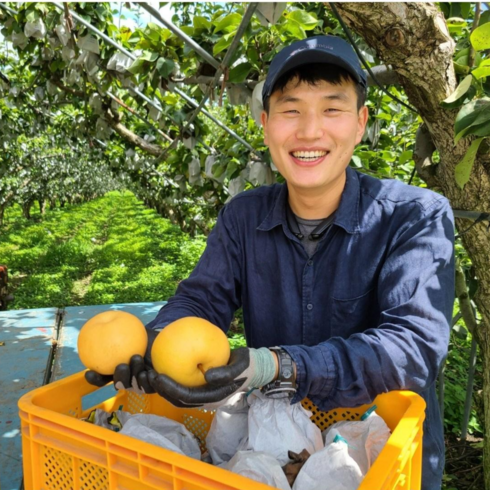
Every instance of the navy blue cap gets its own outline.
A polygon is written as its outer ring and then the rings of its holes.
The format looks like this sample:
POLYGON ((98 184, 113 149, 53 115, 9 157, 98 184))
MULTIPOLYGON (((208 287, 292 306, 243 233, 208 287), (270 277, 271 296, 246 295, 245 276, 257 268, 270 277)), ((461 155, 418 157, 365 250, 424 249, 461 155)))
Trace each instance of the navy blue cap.
POLYGON ((262 92, 262 100, 271 95, 274 85, 283 74, 292 69, 302 65, 317 63, 323 63, 336 65, 341 67, 348 71, 357 82, 367 88, 367 78, 365 73, 353 48, 345 41, 341 37, 330 36, 316 36, 292 43, 284 48, 275 56, 270 65, 267 77, 262 92))

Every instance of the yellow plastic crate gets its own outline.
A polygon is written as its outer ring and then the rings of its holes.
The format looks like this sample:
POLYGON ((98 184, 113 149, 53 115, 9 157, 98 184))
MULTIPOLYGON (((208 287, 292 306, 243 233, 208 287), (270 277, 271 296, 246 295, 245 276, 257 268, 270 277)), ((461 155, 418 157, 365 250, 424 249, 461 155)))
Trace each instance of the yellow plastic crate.
MULTIPOLYGON (((214 466, 79 420, 87 416, 94 407, 110 412, 120 408, 131 413, 149 413, 163 415, 182 423, 200 439, 202 449, 205 449, 205 437, 212 421, 213 413, 197 409, 177 409, 157 395, 144 396, 123 391, 95 406, 82 409, 83 398, 98 389, 84 381, 84 373, 80 372, 35 390, 23 396, 19 401, 22 437, 24 481, 25 490, 265 490, 271 487, 214 466)), ((409 391, 394 391, 376 397, 377 412, 386 422, 392 432, 389 441, 364 479, 358 490, 421 490, 422 425, 425 414, 425 401, 419 396, 409 391)), ((322 430, 338 420, 358 420, 368 406, 322 412, 306 399, 302 405, 313 412, 312 420, 322 430)))

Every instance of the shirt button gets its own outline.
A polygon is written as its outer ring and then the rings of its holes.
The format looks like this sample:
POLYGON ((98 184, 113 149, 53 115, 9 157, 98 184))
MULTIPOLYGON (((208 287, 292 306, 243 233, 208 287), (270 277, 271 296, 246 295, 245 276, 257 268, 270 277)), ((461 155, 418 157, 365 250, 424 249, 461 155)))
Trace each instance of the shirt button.
POLYGON ((313 261, 312 260, 308 260, 307 263, 308 267, 309 266, 313 265, 313 261))
POLYGON ((312 304, 308 304, 307 307, 308 310, 312 310, 313 309, 313 305, 312 304))

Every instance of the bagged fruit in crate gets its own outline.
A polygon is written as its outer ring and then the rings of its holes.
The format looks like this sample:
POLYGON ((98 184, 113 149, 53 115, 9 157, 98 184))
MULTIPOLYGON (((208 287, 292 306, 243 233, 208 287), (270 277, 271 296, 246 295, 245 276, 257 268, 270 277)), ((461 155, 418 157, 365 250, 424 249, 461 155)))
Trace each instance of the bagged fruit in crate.
POLYGON ((333 441, 321 450, 310 456, 299 472, 299 473, 291 490, 356 490, 362 481, 363 476, 358 465, 349 454, 347 442, 341 436, 337 436, 333 441))
POLYGON ((374 405, 365 412, 359 421, 341 421, 334 424, 325 430, 322 434, 326 446, 330 443, 339 435, 347 441, 349 455, 356 461, 360 468, 363 475, 365 475, 376 459, 388 440, 391 434, 390 430, 383 419, 375 412, 376 406, 374 405))
POLYGON ((85 421, 92 423, 99 426, 134 438, 196 459, 201 459, 201 452, 198 439, 182 424, 166 417, 147 414, 132 414, 120 410, 110 413, 100 409, 94 409, 85 421))
POLYGON ((300 452, 305 448, 311 455, 324 447, 320 429, 310 420, 312 414, 299 403, 291 405, 289 398, 274 399, 266 397, 260 390, 255 390, 247 397, 250 406, 248 419, 249 435, 248 440, 239 446, 239 450, 263 451, 275 457, 282 466, 289 463, 288 451, 300 452))
POLYGON ((135 438, 176 452, 180 454, 184 454, 195 459, 201 459, 201 452, 198 440, 184 425, 162 416, 141 414, 135 414, 124 425, 121 433, 135 438))
MULTIPOLYGON (((230 471, 282 490, 292 490, 280 464, 274 457, 269 454, 264 452, 244 451, 238 451, 229 462, 223 464, 221 467, 230 471)), ((301 490, 308 490, 307 487, 301 490)))
POLYGON ((206 446, 210 456, 214 465, 219 465, 230 460, 236 453, 240 445, 248 436, 248 417, 249 407, 247 400, 246 393, 242 392, 235 395, 228 400, 226 404, 219 407, 216 411, 209 431, 206 438, 206 446))

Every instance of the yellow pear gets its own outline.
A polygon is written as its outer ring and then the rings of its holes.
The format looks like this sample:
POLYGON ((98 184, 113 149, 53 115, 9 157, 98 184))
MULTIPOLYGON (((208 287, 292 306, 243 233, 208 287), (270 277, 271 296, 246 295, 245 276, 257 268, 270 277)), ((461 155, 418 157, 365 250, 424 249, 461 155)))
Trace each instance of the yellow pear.
POLYGON ((127 312, 111 310, 96 315, 90 319, 83 325, 78 338, 78 352, 81 362, 88 368, 101 374, 108 375, 114 374, 116 366, 121 363, 129 363, 131 356, 137 354, 144 356, 147 347, 148 337, 143 323, 135 316, 127 312))
POLYGON ((218 327, 204 319, 196 317, 184 317, 166 326, 157 336, 152 346, 151 357, 154 368, 158 373, 167 375, 181 384, 190 387, 200 386, 206 384, 204 373, 210 368, 223 366, 227 364, 230 356, 230 348, 226 334, 218 327))

